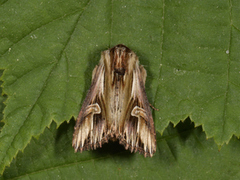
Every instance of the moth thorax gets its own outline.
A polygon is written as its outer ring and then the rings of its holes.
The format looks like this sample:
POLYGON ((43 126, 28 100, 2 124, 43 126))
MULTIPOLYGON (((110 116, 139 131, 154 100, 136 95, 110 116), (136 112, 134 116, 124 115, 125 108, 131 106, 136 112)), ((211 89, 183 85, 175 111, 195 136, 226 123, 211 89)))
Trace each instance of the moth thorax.
POLYGON ((115 69, 114 72, 115 73, 119 75, 122 75, 122 77, 125 73, 125 69, 123 68, 117 68, 119 69, 115 69))

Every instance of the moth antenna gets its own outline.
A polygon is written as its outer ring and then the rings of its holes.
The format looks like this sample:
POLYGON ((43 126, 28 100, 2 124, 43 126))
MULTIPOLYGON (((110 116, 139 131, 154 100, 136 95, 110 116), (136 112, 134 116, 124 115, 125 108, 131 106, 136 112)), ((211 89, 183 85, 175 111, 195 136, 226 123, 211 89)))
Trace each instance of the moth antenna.
POLYGON ((157 111, 159 111, 159 109, 155 108, 150 102, 149 104, 152 109, 153 109, 157 111))

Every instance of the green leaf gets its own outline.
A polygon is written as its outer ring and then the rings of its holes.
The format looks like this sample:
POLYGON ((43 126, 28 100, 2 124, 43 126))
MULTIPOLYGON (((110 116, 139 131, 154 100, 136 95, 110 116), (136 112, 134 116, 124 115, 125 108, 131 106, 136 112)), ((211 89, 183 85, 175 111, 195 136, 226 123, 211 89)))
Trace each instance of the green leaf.
POLYGON ((188 115, 195 122, 196 126, 202 125, 203 129, 206 133, 208 138, 213 137, 218 145, 222 145, 228 143, 233 134, 240 136, 240 128, 239 119, 240 115, 239 106, 240 95, 239 87, 240 83, 239 78, 240 73, 239 55, 237 48, 239 45, 239 27, 238 29, 239 19, 235 17, 240 12, 236 10, 240 2, 224 1, 210 1, 188 2, 173 1, 166 2, 164 10, 163 45, 162 51, 163 51, 158 87, 155 100, 161 111, 156 113, 159 120, 157 124, 157 129, 163 130, 170 120, 176 125, 180 119, 184 120, 188 115))
MULTIPOLYGON (((107 170, 119 167, 116 163, 120 162, 121 168, 115 172, 107 171, 110 177, 116 177, 121 171, 127 177, 141 176, 146 177, 154 171, 154 177, 169 177, 171 164, 177 165, 173 171, 187 170, 189 166, 184 159, 188 155, 178 156, 182 152, 197 151, 200 158, 204 154, 204 160, 210 163, 212 157, 218 158, 214 163, 220 162, 219 157, 213 155, 215 148, 229 142, 233 135, 240 136, 240 130, 239 119, 240 115, 239 106, 240 99, 239 86, 240 66, 238 49, 240 44, 239 27, 239 11, 240 1, 193 1, 143 1, 78 1, 74 0, 64 1, 50 0, 36 1, 16 0, 8 1, 2 0, 0 4, 0 69, 5 69, 1 79, 3 83, 3 93, 8 96, 3 118, 4 125, 0 134, 0 172, 3 172, 20 150, 23 151, 30 142, 29 152, 35 148, 34 143, 39 146, 38 152, 43 156, 31 154, 29 158, 36 163, 34 167, 28 166, 30 170, 17 164, 6 171, 3 177, 24 177, 29 173, 41 176, 42 170, 51 174, 59 174, 57 167, 64 167, 70 172, 79 170, 82 164, 93 167, 99 165, 107 170), (77 116, 80 107, 90 85, 92 70, 98 62, 101 51, 120 43, 125 44, 137 54, 148 73, 146 88, 149 101, 161 111, 153 111, 157 133, 165 133, 162 137, 158 134, 158 147, 157 154, 151 159, 146 159, 141 156, 122 151, 104 153, 106 149, 82 154, 73 154, 70 132, 61 135, 65 141, 62 145, 69 147, 65 155, 60 153, 57 160, 56 155, 59 150, 42 152, 45 144, 31 137, 37 137, 44 132, 42 136, 43 140, 48 142, 46 135, 51 124, 55 121, 50 130, 53 139, 49 141, 49 148, 60 148, 56 142, 59 137, 54 135, 53 127, 58 127, 65 121, 77 116), (182 143, 180 148, 175 148, 175 141, 161 145, 161 141, 166 141, 168 130, 177 131, 171 127, 165 129, 171 121, 176 127, 180 120, 184 120, 189 116, 196 126, 202 126, 207 138, 213 137, 217 145, 212 144, 212 140, 208 141, 202 150, 198 145, 195 150, 191 144, 182 143), (161 174, 157 173, 160 166, 164 170, 161 174), (147 164, 139 168, 139 163, 147 164), (17 173, 12 173, 12 168, 16 169, 17 173), (147 174, 142 168, 147 168, 147 174)), ((205 165, 202 160, 198 166, 194 167, 193 161, 188 161, 196 173, 206 172, 205 165)), ((190 126, 190 137, 204 136, 199 129, 190 126), (194 136, 195 131, 200 133, 194 136)), ((229 158, 233 158, 231 145, 223 146, 221 152, 227 148, 229 158)), ((28 157, 26 150, 12 163, 28 157)), ((97 171, 93 176, 100 177, 105 175, 97 171)), ((89 172, 90 168, 81 170, 80 173, 89 172)), ((237 146, 237 140, 233 138, 233 146, 237 146)), ((60 177, 69 174, 61 171, 60 177)), ((181 138, 181 134, 175 134, 176 139, 181 138)), ((201 143, 205 143, 203 139, 199 137, 201 143)), ((108 147, 114 149, 116 145, 108 147)))
MULTIPOLYGON (((2 93, 2 88, 0 87, 0 120, 4 119, 3 118, 3 113, 2 113, 5 106, 4 103, 5 99, 6 101, 6 96, 3 96, 2 93)), ((0 131, 2 127, 3 127, 4 123, 0 121, 0 131)), ((0 72, 0 76, 1 76, 3 72, 1 69, 0 72)), ((2 85, 2 81, 0 81, 0 86, 2 85)))
POLYGON ((55 179, 130 179, 164 179, 168 180, 177 179, 184 179, 188 180, 197 179, 240 179, 239 168, 240 161, 238 160, 240 144, 238 139, 233 138, 228 145, 224 145, 220 152, 213 139, 207 140, 205 135, 201 127, 194 129, 194 124, 188 119, 183 123, 179 123, 174 129, 171 123, 164 132, 164 136, 157 135, 157 144, 158 148, 156 153, 153 158, 144 158, 144 156, 137 154, 132 154, 116 142, 103 145, 103 147, 93 151, 86 151, 82 153, 74 153, 71 144, 73 129, 75 123, 72 119, 69 124, 63 123, 57 130, 54 122, 49 129, 47 128, 38 140, 32 139, 30 143, 23 152, 25 153, 20 152, 17 157, 11 164, 10 168, 7 167, 1 179, 44 179, 48 180, 55 179))

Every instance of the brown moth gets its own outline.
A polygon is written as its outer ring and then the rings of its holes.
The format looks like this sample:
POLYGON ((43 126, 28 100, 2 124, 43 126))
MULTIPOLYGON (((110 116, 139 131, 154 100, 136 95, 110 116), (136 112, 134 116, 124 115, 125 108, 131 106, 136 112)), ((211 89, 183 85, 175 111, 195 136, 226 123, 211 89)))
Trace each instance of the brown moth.
POLYGON ((145 82, 147 74, 143 66, 139 64, 139 60, 135 53, 125 46, 120 44, 110 49, 102 52, 100 61, 93 71, 92 76, 92 83, 89 91, 84 101, 76 122, 75 129, 73 136, 72 145, 76 152, 91 149, 95 149, 101 146, 109 140, 119 140, 119 143, 123 145, 132 152, 138 151, 146 157, 148 156, 152 157, 156 150, 156 137, 154 125, 150 107, 145 90, 145 82))

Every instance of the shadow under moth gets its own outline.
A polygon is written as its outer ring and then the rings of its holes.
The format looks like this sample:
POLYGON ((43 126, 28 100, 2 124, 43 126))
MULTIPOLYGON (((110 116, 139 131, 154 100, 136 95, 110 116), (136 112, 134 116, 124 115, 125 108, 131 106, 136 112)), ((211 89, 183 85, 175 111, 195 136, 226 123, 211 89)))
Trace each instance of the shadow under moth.
POLYGON ((148 101, 145 90, 145 82, 147 74, 143 66, 139 65, 139 61, 137 55, 127 47, 121 44, 120 44, 112 48, 102 52, 100 62, 94 69, 92 73, 92 83, 83 104, 76 121, 75 130, 73 136, 72 145, 76 152, 91 149, 95 149, 101 146, 109 140, 119 140, 119 143, 132 152, 138 152, 142 154, 146 157, 148 156, 152 157, 156 150, 156 135, 149 102, 148 101))

